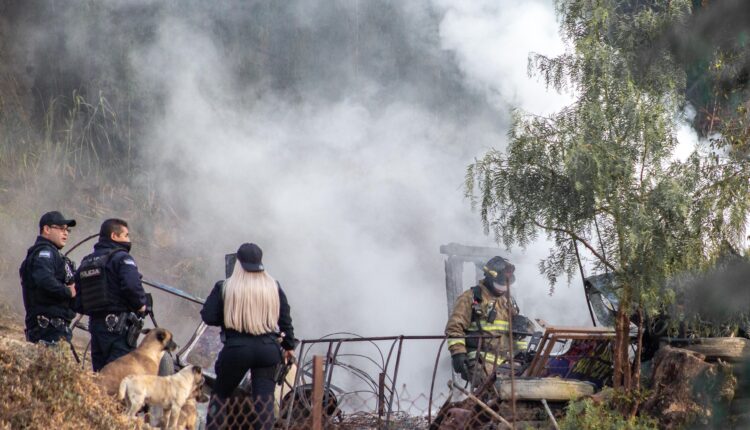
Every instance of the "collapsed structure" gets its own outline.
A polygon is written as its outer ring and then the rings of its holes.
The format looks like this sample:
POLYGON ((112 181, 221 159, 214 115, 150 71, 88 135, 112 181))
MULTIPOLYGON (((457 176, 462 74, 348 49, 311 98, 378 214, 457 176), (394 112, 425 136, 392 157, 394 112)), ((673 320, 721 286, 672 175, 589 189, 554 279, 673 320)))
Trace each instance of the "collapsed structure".
MULTIPOLYGON (((584 278, 584 289, 591 314, 593 327, 559 327, 543 324, 540 331, 528 334, 528 349, 514 352, 514 361, 520 364, 515 381, 504 373, 497 373, 482 386, 457 390, 466 396, 465 400, 453 403, 447 401, 430 428, 439 429, 475 427, 492 422, 510 425, 514 422, 523 422, 525 426, 557 427, 556 418, 560 416, 566 403, 584 396, 591 396, 612 383, 613 361, 614 322, 618 311, 617 285, 611 273, 584 278)), ((747 327, 740 325, 720 332, 724 337, 699 337, 699 328, 686 328, 685 315, 671 316, 666 312, 646 318, 643 324, 643 348, 635 348, 638 339, 637 316, 631 317, 631 361, 636 350, 641 352, 651 393, 641 407, 644 412, 660 418, 660 426, 675 428, 691 423, 742 428, 750 422, 750 415, 745 407, 750 396, 750 344, 747 327), (679 329, 670 331, 670 321, 679 325, 679 329)), ((441 253, 446 254, 446 288, 449 310, 461 290, 463 263, 474 262, 479 272, 480 263, 500 250, 450 244, 441 247, 441 253)))

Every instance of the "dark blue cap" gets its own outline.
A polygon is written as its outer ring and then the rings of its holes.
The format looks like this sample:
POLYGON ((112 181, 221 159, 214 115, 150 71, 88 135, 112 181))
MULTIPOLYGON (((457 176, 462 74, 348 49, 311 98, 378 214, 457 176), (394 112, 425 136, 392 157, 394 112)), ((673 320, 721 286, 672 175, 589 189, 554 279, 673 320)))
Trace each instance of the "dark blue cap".
POLYGON ((76 221, 73 219, 67 219, 58 211, 52 211, 44 214, 41 218, 39 222, 39 227, 40 229, 45 226, 49 226, 53 225, 62 226, 74 227, 76 225, 76 221))
POLYGON ((237 252, 237 258, 244 270, 250 272, 259 272, 265 270, 262 261, 263 252, 259 246, 253 243, 244 243, 239 248, 237 252))

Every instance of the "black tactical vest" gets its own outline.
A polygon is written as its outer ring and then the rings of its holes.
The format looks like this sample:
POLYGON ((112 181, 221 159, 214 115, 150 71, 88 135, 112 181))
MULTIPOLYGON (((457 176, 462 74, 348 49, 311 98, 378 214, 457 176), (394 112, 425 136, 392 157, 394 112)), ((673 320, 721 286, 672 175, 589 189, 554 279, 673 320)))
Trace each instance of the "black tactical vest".
POLYGON ((105 254, 92 254, 85 257, 81 262, 78 273, 79 277, 77 288, 77 292, 81 297, 82 314, 90 315, 95 312, 106 311, 117 303, 108 286, 105 267, 114 253, 125 250, 119 249, 115 249, 105 254))

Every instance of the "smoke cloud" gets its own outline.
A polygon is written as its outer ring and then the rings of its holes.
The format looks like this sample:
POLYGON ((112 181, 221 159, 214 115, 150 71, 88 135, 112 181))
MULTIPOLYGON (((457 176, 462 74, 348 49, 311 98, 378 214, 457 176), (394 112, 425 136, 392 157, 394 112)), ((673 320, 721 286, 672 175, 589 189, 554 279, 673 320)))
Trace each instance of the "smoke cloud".
MULTIPOLYGON (((447 317, 444 267, 438 246, 451 242, 494 247, 462 193, 466 166, 490 147, 504 148, 511 106, 545 114, 567 103, 569 96, 546 92, 543 84, 527 77, 527 56, 531 51, 552 55, 562 52, 551 1, 432 3, 350 1, 187 3, 171 6, 141 0, 108 5, 104 13, 121 36, 105 29, 96 38, 79 27, 70 4, 56 20, 64 20, 64 52, 79 52, 87 73, 116 69, 136 94, 139 139, 136 150, 144 172, 132 184, 155 186, 160 203, 174 212, 177 252, 202 257, 198 283, 205 286, 199 295, 207 295, 214 281, 223 277, 223 256, 247 241, 260 244, 268 272, 280 281, 290 299, 298 337, 314 338, 342 330, 363 335, 441 334, 447 317)), ((536 265, 548 252, 543 241, 525 250, 499 251, 517 266, 515 293, 523 313, 559 324, 585 324, 589 321, 579 280, 552 296, 536 265)), ((433 364, 419 354, 403 357, 416 392, 424 392, 433 364)), ((165 304, 177 325, 188 327, 199 315, 173 304, 165 304)), ((152 270, 174 271, 151 261, 152 270)), ((137 227, 142 231, 157 231, 157 227, 137 227)), ((159 272, 145 275, 158 280, 159 272)))
POLYGON ((530 53, 552 56, 563 54, 565 46, 559 35, 559 27, 551 1, 539 0, 520 2, 496 2, 485 0, 469 2, 455 2, 440 0, 434 2, 444 13, 440 26, 441 46, 445 49, 456 53, 457 62, 465 73, 467 85, 481 90, 494 105, 501 109, 512 107, 539 114, 550 114, 571 103, 573 99, 571 95, 548 91, 544 84, 528 76, 527 64, 530 53))

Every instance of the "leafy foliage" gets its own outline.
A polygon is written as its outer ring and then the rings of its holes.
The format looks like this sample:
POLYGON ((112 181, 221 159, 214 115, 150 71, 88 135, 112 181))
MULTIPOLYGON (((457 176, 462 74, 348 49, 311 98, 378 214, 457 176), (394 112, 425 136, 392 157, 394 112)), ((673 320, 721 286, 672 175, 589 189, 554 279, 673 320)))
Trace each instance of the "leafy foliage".
POLYGON ((629 418, 624 418, 620 413, 616 412, 617 405, 614 400, 616 396, 610 391, 602 397, 606 400, 597 402, 590 398, 572 402, 567 407, 565 418, 560 423, 560 430, 653 430, 658 429, 658 421, 651 417, 645 416, 641 416, 629 418))
POLYGON ((676 143, 676 120, 684 104, 685 74, 669 49, 658 43, 664 33, 684 25, 692 10, 689 0, 640 2, 596 0, 572 0, 556 2, 563 36, 570 49, 560 57, 531 56, 530 71, 538 73, 552 89, 573 91, 577 101, 549 117, 515 111, 507 152, 492 150, 467 169, 467 193, 479 207, 486 228, 507 246, 525 246, 544 231, 555 244, 539 268, 554 283, 561 274, 570 277, 577 269, 576 248, 585 249, 596 270, 612 271, 617 275, 622 304, 644 306, 647 311, 672 298, 671 290, 661 288, 667 280, 684 271, 706 269, 725 249, 741 249, 744 244, 750 200, 749 160, 717 146, 695 150, 684 162, 673 156, 676 143), (650 52, 644 63, 642 50, 650 52))

